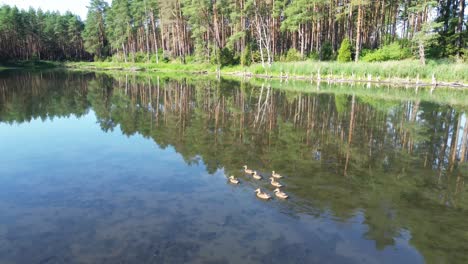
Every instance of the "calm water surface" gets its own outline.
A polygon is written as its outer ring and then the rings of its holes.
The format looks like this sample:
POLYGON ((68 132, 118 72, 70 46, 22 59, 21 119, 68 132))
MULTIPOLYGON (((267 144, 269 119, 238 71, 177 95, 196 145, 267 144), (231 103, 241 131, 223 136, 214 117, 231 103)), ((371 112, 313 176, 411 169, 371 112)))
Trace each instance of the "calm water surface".
POLYGON ((155 76, 136 76, 57 72, 2 72, 0 76, 0 263, 468 263, 468 191, 465 183, 468 176, 467 155, 468 136, 466 92, 453 102, 442 103, 443 94, 420 91, 421 96, 409 96, 415 91, 399 89, 394 93, 383 88, 373 88, 376 96, 370 96, 367 88, 339 86, 338 93, 323 92, 327 85, 314 92, 283 91, 275 89, 271 83, 255 85, 244 82, 212 80, 206 77, 172 79, 155 76), (245 163, 267 177, 273 169, 285 176, 281 181, 292 199, 263 202, 255 197, 254 189, 260 187, 271 194, 273 189, 266 180, 256 181, 242 173, 241 168, 245 163), (242 180, 239 186, 229 185, 226 179, 231 174, 242 180))

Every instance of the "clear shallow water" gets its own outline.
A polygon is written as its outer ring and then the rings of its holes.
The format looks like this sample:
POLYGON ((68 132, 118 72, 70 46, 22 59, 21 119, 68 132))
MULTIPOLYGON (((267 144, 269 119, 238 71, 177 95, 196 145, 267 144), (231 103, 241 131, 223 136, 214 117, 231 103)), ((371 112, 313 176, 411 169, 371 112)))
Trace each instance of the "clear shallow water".
POLYGON ((468 205, 465 181, 467 175, 466 162, 466 105, 445 105, 408 99, 388 101, 356 95, 285 92, 239 82, 201 79, 172 79, 153 76, 114 76, 60 72, 30 73, 6 72, 0 76, 0 263, 366 263, 465 263, 468 259, 468 205), (257 199, 252 191, 259 186, 271 193, 267 180, 257 182, 242 174, 240 168, 245 163, 266 175, 273 169, 285 175, 283 182, 291 199, 265 202, 257 199), (238 186, 228 184, 225 177, 234 174, 243 182, 238 186))

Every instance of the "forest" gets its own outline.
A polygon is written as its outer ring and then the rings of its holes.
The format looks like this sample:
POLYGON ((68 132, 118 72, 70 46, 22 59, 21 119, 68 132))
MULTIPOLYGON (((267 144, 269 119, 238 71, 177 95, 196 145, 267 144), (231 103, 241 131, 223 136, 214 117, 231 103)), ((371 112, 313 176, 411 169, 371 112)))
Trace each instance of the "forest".
POLYGON ((223 66, 230 65, 258 63, 265 67, 276 61, 297 61, 304 60, 373 61, 400 60, 410 58, 418 59, 423 66, 427 59, 451 58, 461 60, 467 51, 467 19, 465 15, 465 1, 453 0, 302 0, 113 0, 111 4, 103 0, 90 0, 86 21, 71 13, 45 12, 33 9, 23 10, 5 5, 0 7, 0 60, 43 60, 141 62, 170 62, 191 63, 200 62, 223 66))

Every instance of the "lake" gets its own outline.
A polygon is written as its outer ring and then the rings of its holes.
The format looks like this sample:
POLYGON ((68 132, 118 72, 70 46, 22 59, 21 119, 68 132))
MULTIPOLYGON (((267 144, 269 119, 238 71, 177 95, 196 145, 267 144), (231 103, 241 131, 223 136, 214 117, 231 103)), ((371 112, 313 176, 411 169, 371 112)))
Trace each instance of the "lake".
POLYGON ((468 162, 467 92, 378 86, 255 80, 216 79, 208 76, 198 76, 50 71, 40 72, 0 71, 0 263, 363 263, 468 263, 468 162), (273 169, 285 177, 280 180, 290 198, 286 201, 276 198, 268 179, 273 169), (243 173, 243 164, 258 171, 264 178, 259 181, 243 173), (258 199, 253 191, 259 188, 275 197, 268 202, 258 199), (231 185, 226 178, 231 175, 238 177, 241 184, 231 185))

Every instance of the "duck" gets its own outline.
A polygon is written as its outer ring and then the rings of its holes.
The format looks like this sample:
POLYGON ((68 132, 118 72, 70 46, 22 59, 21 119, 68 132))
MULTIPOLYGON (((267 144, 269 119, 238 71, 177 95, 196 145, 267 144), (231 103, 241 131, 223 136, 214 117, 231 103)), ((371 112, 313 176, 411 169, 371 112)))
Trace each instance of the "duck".
POLYGON ((252 174, 255 172, 252 170, 247 168, 247 165, 244 165, 243 168, 244 168, 244 172, 247 174, 252 174))
POLYGON ((259 188, 255 190, 256 194, 257 197, 264 200, 268 200, 272 198, 271 197, 269 194, 262 192, 259 188))
POLYGON ((278 188, 283 187, 283 185, 281 185, 278 181, 277 183, 273 177, 268 178, 271 180, 271 185, 278 188))
POLYGON ((261 180, 262 178, 262 176, 256 173, 258 172, 254 171, 252 177, 253 175, 253 178, 257 180, 261 180))
POLYGON ((231 176, 228 178, 230 183, 235 184, 239 184, 240 182, 238 179, 233 176, 231 176))
POLYGON ((274 191, 275 195, 279 198, 283 199, 287 199, 289 197, 286 193, 282 192, 279 188, 276 188, 274 191))
POLYGON ((284 177, 274 171, 272 171, 272 177, 279 179, 284 177))

